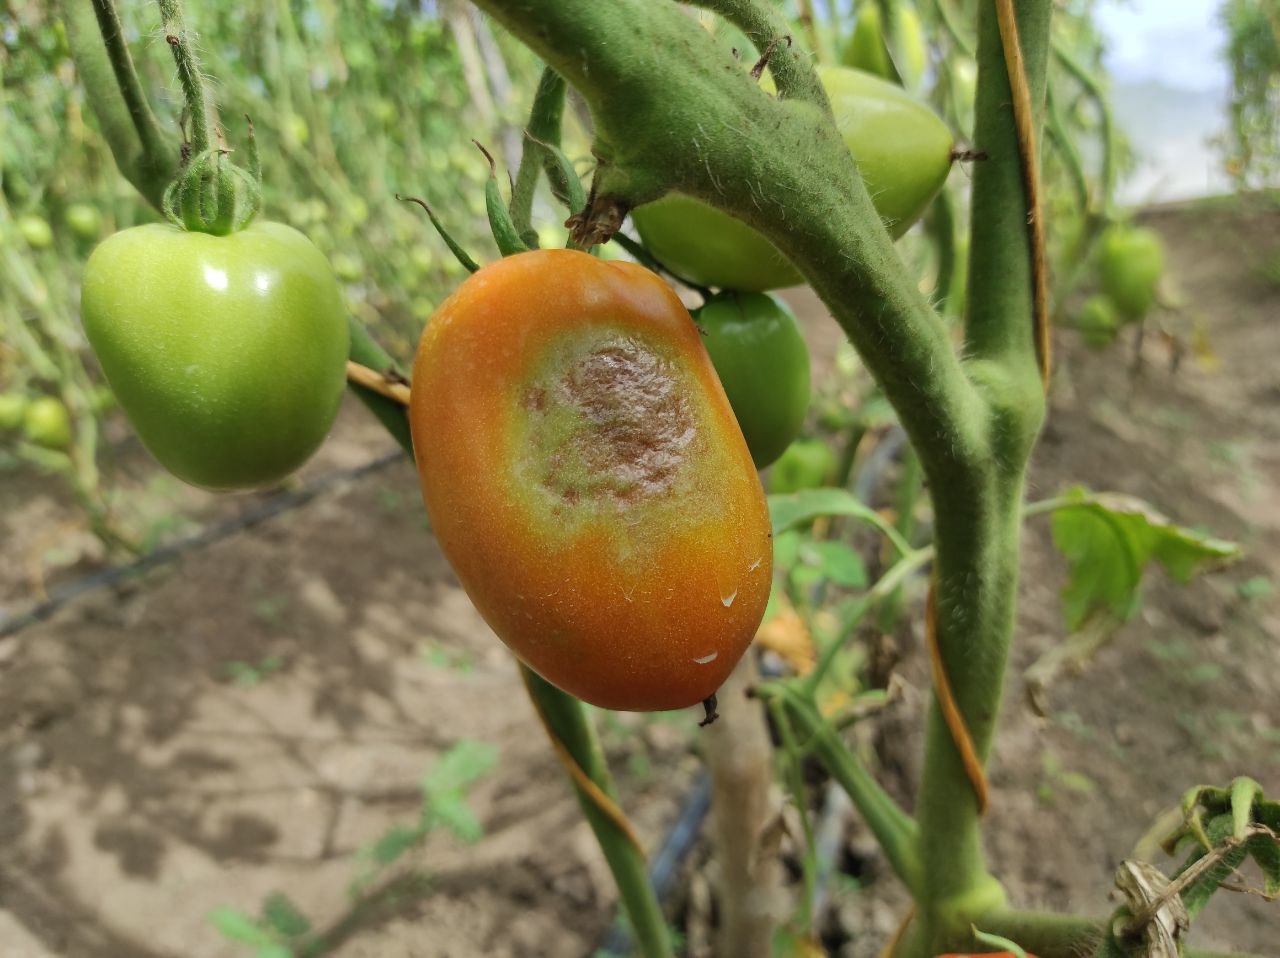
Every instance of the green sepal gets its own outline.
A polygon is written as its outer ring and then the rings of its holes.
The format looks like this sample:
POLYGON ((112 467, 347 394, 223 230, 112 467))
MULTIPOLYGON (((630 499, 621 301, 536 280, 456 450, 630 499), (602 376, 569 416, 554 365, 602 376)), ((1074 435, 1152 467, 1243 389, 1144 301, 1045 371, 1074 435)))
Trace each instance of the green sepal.
POLYGON ((400 201, 415 203, 422 207, 436 231, 459 263, 470 273, 474 273, 480 269, 479 265, 451 235, 429 205, 420 198, 395 193, 395 198, 400 201))
POLYGON ((496 175, 496 164, 491 154, 478 141, 472 141, 489 162, 490 172, 485 188, 486 209, 492 234, 501 255, 505 257, 519 253, 529 251, 529 247, 521 237, 520 233, 502 196, 496 175))

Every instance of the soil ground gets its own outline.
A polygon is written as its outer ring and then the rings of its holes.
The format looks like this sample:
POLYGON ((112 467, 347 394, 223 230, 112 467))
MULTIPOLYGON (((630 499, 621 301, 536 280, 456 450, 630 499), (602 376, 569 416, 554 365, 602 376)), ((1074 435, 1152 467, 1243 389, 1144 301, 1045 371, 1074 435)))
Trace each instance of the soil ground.
MULTIPOLYGON (((224 904, 255 914, 269 892, 284 891, 320 926, 335 929, 329 954, 343 958, 483 958, 590 955, 612 918, 612 882, 527 702, 511 659, 469 605, 425 527, 411 464, 399 460, 121 586, 91 593, 0 642, 0 953, 7 958, 222 958, 252 953, 215 932, 208 915, 224 904), (462 739, 497 744, 501 760, 469 795, 485 836, 472 846, 439 832, 391 869, 384 892, 353 912, 347 888, 366 866, 360 851, 419 813, 421 776, 437 756, 462 739)), ((1020 903, 1103 913, 1115 866, 1186 787, 1249 773, 1280 795, 1280 603, 1266 586, 1280 581, 1280 285, 1264 264, 1280 262, 1280 212, 1235 203, 1158 209, 1145 217, 1165 238, 1186 321, 1202 330, 1202 348, 1171 374, 1163 341, 1148 335, 1141 375, 1129 376, 1130 349, 1085 354, 1070 333, 1060 334, 1053 409, 1036 456, 1029 497, 1041 499, 1075 483, 1142 496, 1174 519, 1244 543, 1245 560, 1183 587, 1152 576, 1142 612, 1078 675, 1064 675, 1047 690, 1047 719, 1025 706, 1022 671, 1062 640, 1058 594, 1065 573, 1040 519, 1025 534, 1021 610, 1004 723, 996 744, 989 846, 993 866, 1020 903)), ((0 614, 15 612, 43 588, 90 572, 96 556, 70 501, 45 479, 8 474, 0 485, 0 614)), ((690 748, 696 715, 601 717, 604 740, 641 837, 658 843, 698 773, 690 748)), ((849 840, 861 878, 836 887, 833 923, 848 937, 841 954, 872 955, 895 925, 903 900, 855 828, 849 840)), ((912 632, 902 633, 907 696, 878 721, 892 788, 910 795, 927 679, 912 632)), ((1280 905, 1224 892, 1195 926, 1198 943, 1280 955, 1280 905)), ((391 448, 373 421, 350 407, 303 481, 367 462, 391 448)), ((187 524, 203 525, 257 505, 260 496, 215 498, 164 486, 166 508, 187 524)), ((128 438, 119 445, 122 481, 141 496, 160 479, 128 438)), ((810 299, 796 298, 817 353, 829 354, 839 334, 810 299)))

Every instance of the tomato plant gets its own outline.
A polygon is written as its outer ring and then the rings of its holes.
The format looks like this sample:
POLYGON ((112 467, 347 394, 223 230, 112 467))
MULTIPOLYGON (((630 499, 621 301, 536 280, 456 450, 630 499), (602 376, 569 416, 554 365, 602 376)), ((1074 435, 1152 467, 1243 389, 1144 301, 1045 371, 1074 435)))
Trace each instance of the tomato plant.
POLYGON ((803 424, 810 400, 810 369, 808 349, 793 315, 785 305, 768 294, 727 292, 711 298, 694 316, 704 335, 702 340, 713 362, 758 470, 773 463, 794 440, 803 424))
MULTIPOLYGON (((877 209, 895 237, 902 235, 918 218, 941 187, 950 168, 953 137, 943 121, 926 106, 895 85, 869 73, 844 67, 824 66, 815 71, 828 95, 841 137, 856 161, 877 209)), ((799 284, 802 276, 759 232, 734 217, 695 198, 677 193, 634 209, 631 217, 646 245, 663 264, 688 279, 709 286, 759 292, 799 284)))
POLYGON ((695 325, 676 295, 656 275, 631 263, 602 261, 576 251, 547 250, 518 254, 483 268, 442 303, 427 325, 414 363, 410 418, 424 496, 433 530, 471 599, 501 639, 546 680, 595 705, 626 710, 672 709, 695 704, 715 693, 751 641, 767 600, 772 567, 768 515, 753 463, 695 325))
POLYGON ((112 390, 148 449, 166 468, 189 483, 213 489, 247 488, 276 482, 298 467, 320 444, 334 420, 345 383, 347 325, 338 287, 326 260, 302 234, 280 223, 260 222, 223 237, 156 224, 135 227, 108 238, 93 253, 85 268, 82 299, 83 324, 112 390))
POLYGON ((1104 348, 1115 339, 1120 327, 1120 320, 1113 302, 1106 296, 1098 295, 1089 298, 1083 305, 1077 317, 1076 324, 1086 345, 1094 349, 1104 348))

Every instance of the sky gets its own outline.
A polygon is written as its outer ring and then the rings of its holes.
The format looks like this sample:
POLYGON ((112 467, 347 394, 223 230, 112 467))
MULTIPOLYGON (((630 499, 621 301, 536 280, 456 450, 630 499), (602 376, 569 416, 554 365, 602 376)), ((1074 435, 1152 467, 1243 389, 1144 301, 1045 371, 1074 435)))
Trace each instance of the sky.
POLYGON ((1219 0, 1101 0, 1097 9, 1099 25, 1108 42, 1107 65, 1114 79, 1124 82, 1158 80, 1169 86, 1206 92, 1225 90, 1229 75, 1222 59, 1224 35, 1218 20, 1219 0))

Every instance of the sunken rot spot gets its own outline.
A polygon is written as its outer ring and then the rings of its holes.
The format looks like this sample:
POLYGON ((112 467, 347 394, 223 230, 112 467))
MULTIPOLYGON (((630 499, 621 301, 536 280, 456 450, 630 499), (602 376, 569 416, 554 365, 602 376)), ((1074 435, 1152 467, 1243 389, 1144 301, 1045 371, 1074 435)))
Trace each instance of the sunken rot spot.
POLYGON ((615 334, 556 357, 543 376, 526 387, 521 398, 528 421, 536 482, 567 506, 585 502, 627 507, 666 493, 676 484, 696 433, 688 395, 688 383, 673 360, 663 357, 639 340, 615 334))

